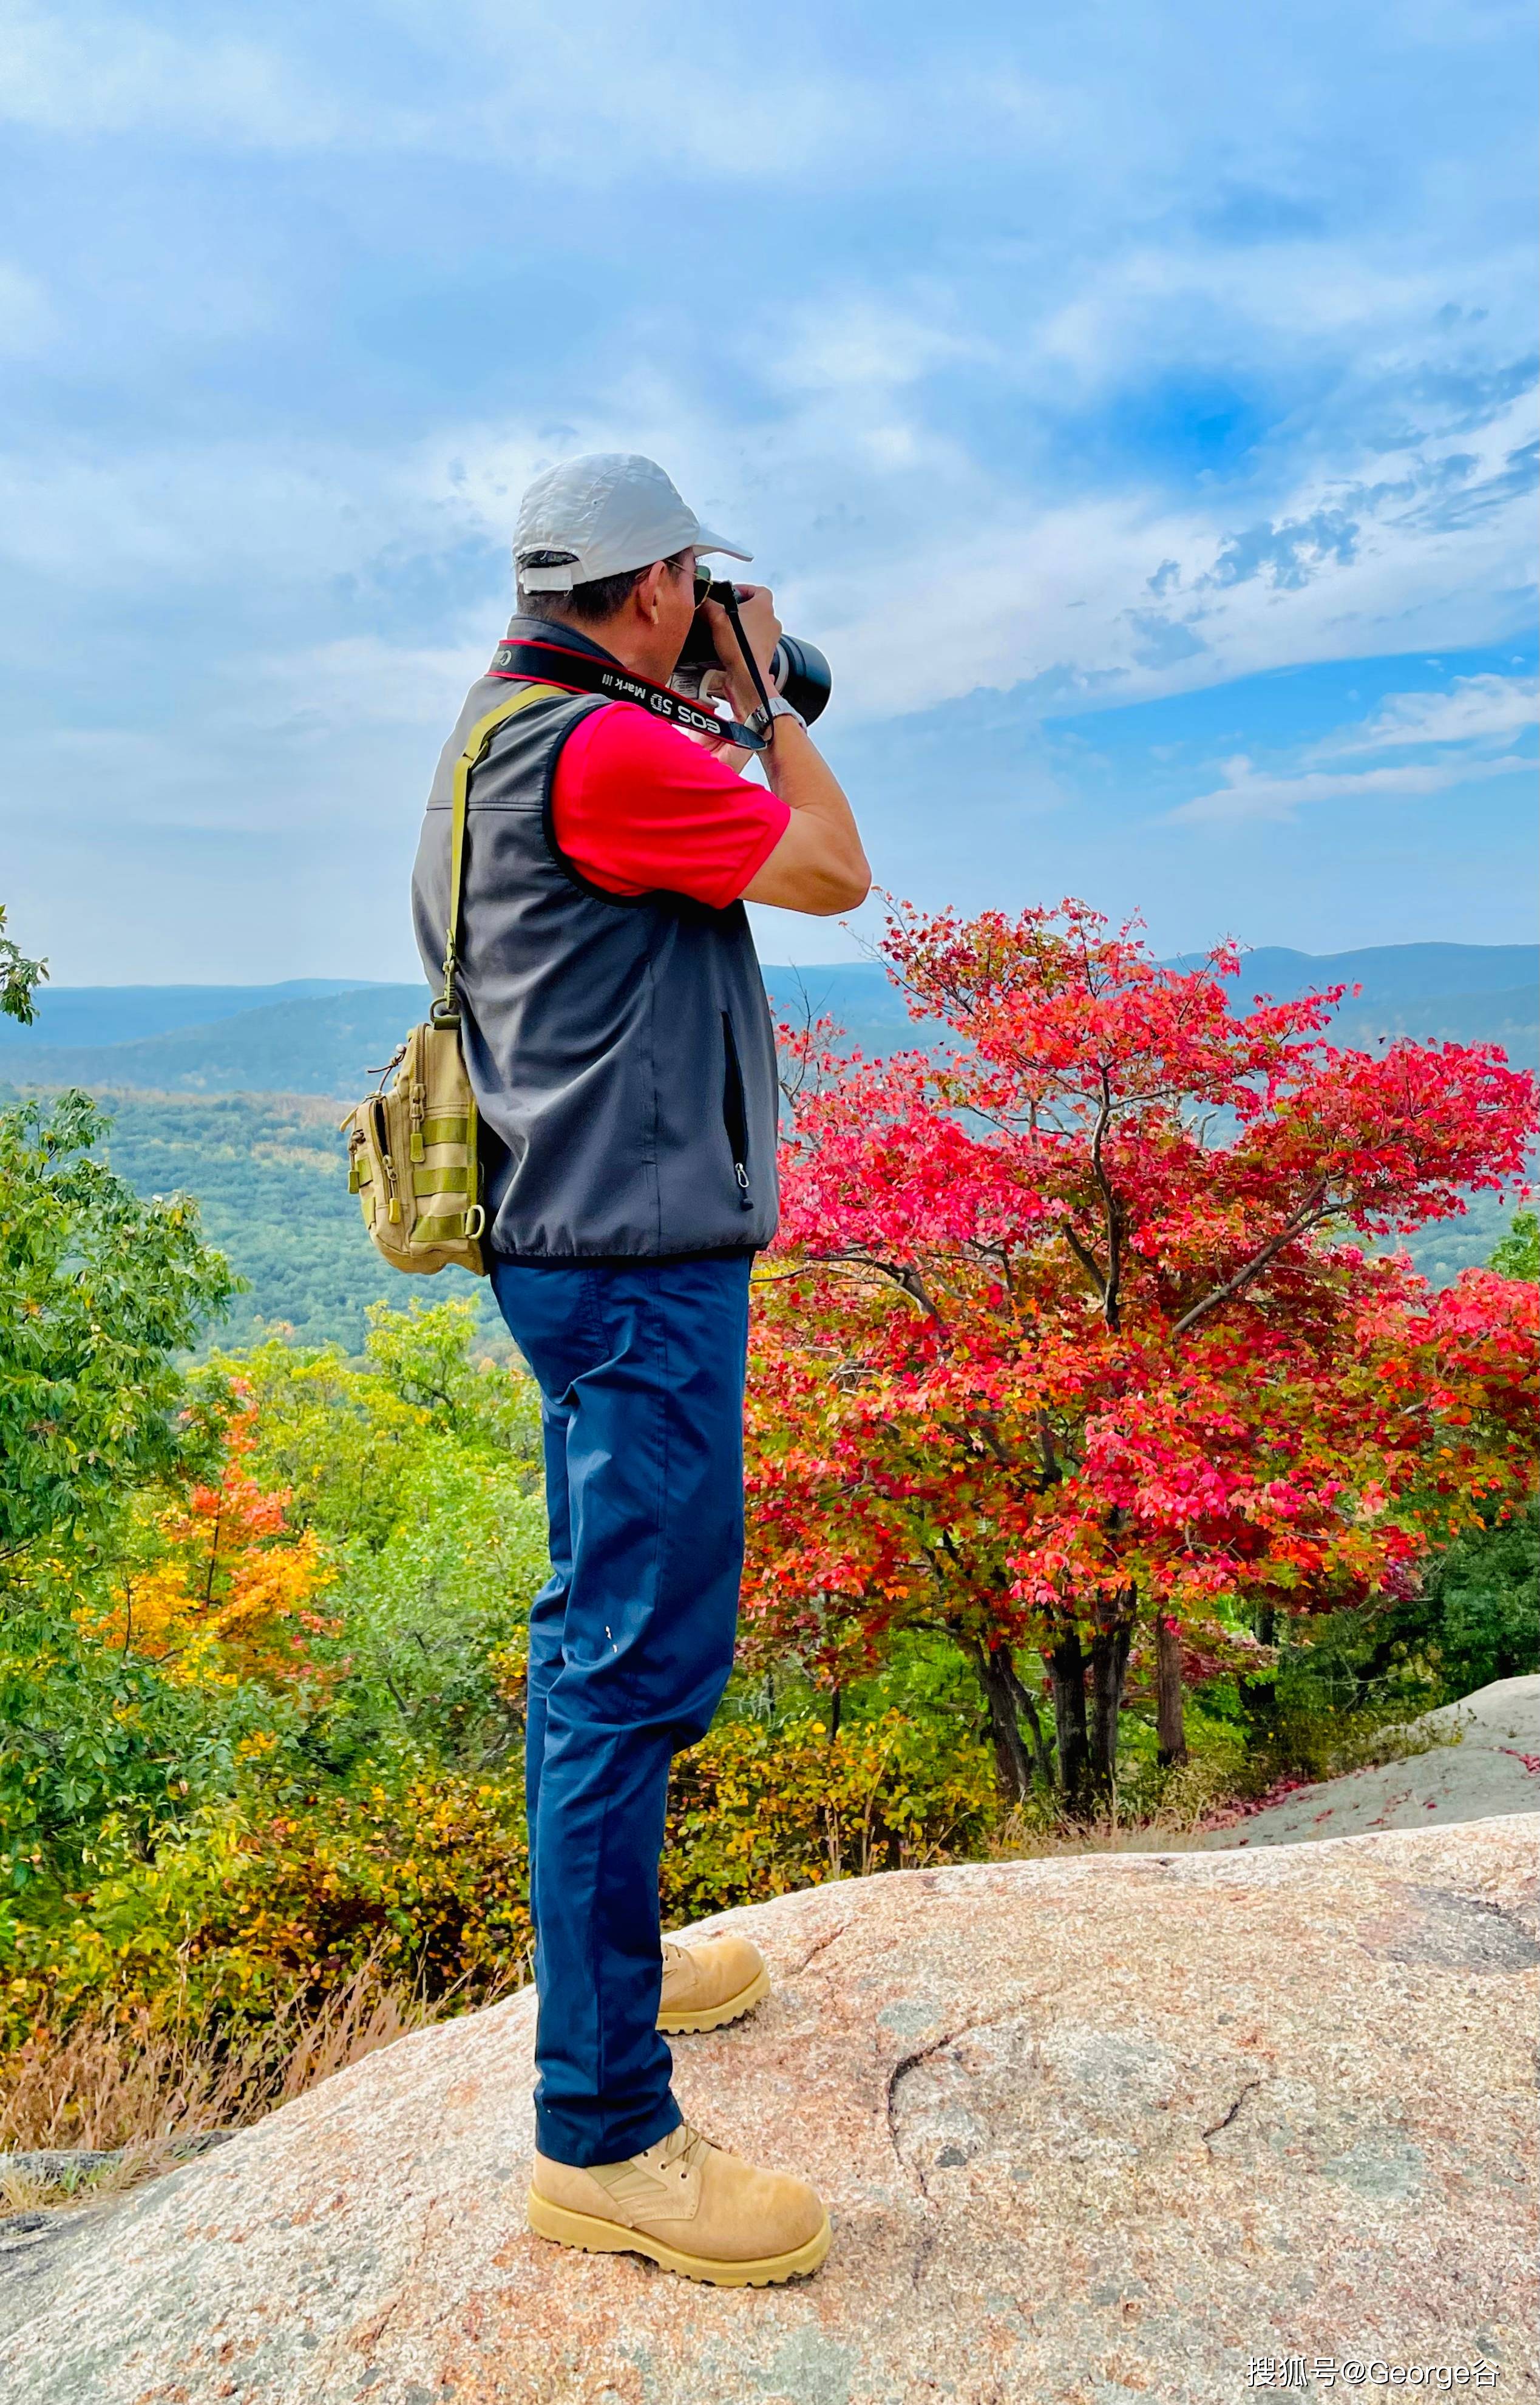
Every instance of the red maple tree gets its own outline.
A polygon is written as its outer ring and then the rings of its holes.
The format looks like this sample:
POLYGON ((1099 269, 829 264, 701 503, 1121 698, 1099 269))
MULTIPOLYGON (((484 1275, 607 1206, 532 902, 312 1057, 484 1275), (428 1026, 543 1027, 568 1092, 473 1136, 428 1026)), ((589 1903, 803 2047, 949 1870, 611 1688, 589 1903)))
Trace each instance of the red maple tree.
POLYGON ((883 948, 916 1017, 942 1020, 963 1043, 871 1062, 834 1055, 827 1026, 787 1037, 795 1121, 784 1152, 784 1233, 758 1286, 750 1391, 748 1638, 791 1649, 831 1683, 877 1660, 885 1635, 905 1626, 944 1631, 968 1656, 986 1697, 1003 1792, 1026 1795, 1037 1769, 1081 1812, 1109 1792, 1131 1652, 1153 1675, 1162 1752, 1181 1752, 1182 1664, 1256 1663, 1258 1615, 1317 1612, 1379 1593, 1488 1495, 1524 1484, 1534 1289, 1480 1271, 1436 1295, 1406 1264, 1350 1240, 1412 1230, 1520 1176, 1536 1121, 1535 1084, 1492 1048, 1393 1044, 1376 1055, 1333 1048, 1325 1034, 1342 987, 1238 1014, 1230 1004, 1240 956, 1223 947, 1192 971, 1161 967, 1137 933, 1069 902, 1016 918, 897 915, 883 948))

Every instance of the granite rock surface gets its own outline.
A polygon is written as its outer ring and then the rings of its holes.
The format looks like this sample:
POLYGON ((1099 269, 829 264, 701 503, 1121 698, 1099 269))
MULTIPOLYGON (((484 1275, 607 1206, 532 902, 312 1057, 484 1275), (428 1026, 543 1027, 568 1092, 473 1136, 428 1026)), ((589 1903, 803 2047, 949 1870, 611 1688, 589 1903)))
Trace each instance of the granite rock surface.
POLYGON ((777 1979, 770 2003, 740 2028, 675 2043, 676 2088, 691 2118, 747 2154, 813 2176, 833 2210, 835 2249, 814 2281, 772 2291, 715 2290, 677 2281, 635 2258, 574 2256, 529 2236, 521 2216, 530 2153, 529 1995, 419 2033, 341 2074, 213 2154, 111 2206, 56 2218, 0 2254, 0 2397, 15 2405, 1234 2405, 1258 2387, 1257 2363, 1316 2362, 1493 2368, 1498 2399, 1533 2396, 1534 2153, 1528 2062, 1536 1976, 1533 1817, 1246 1853, 1105 1856, 899 1873, 821 1888, 725 1917, 762 1944, 777 1979))
POLYGON ((1502 1680, 1425 1715, 1414 1726, 1435 1739, 1428 1751, 1299 1789, 1277 1805, 1191 1841, 1203 1849, 1288 1844, 1540 1810, 1540 1675, 1502 1680))

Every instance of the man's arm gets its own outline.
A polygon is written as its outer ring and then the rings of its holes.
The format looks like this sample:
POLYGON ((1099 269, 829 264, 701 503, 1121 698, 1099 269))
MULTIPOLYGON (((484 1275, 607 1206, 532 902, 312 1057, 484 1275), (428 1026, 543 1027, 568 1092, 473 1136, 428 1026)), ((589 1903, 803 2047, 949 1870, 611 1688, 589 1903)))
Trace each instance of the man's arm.
MULTIPOLYGON (((848 798, 805 729, 793 717, 773 718, 770 748, 760 756, 769 785, 792 812, 785 832, 744 890, 742 898, 812 915, 833 916, 859 906, 870 889, 871 876, 848 798)), ((735 715, 742 721, 757 704, 727 613, 714 604, 707 604, 735 715)), ((758 587, 741 604, 740 618, 769 687, 769 663, 782 632, 769 592, 758 587)))
POLYGON ((792 812, 785 833, 745 890, 745 899, 814 915, 835 915, 857 907, 870 891, 871 876, 848 798, 804 728, 793 718, 773 719, 773 738, 764 761, 768 782, 792 812))

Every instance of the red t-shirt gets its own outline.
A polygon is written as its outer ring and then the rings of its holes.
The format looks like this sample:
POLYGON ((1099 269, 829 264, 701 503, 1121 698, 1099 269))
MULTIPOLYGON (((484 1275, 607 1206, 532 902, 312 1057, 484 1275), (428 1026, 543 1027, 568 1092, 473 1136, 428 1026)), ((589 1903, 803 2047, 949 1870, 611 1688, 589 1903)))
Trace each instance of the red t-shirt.
POLYGON ((739 898, 785 832, 790 809, 764 787, 750 783, 678 729, 625 702, 611 702, 583 718, 559 752, 553 790, 554 834, 561 850, 584 877, 606 891, 630 895, 660 891, 681 893, 717 909, 739 898))

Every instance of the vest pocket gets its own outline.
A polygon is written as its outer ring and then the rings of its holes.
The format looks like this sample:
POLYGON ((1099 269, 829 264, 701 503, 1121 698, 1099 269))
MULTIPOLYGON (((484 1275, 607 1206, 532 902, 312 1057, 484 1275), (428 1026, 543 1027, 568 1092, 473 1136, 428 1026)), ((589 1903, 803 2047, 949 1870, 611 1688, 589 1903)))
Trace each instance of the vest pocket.
POLYGON ((730 1015, 723 1010, 724 1065, 723 1117, 731 1154, 740 1206, 746 1210, 752 1208, 747 1162, 748 1141, 745 1099, 740 1059, 730 1015))

